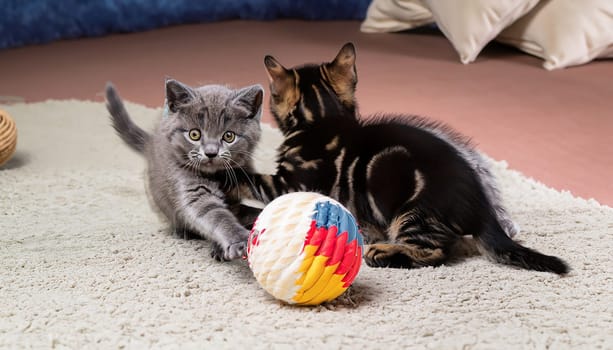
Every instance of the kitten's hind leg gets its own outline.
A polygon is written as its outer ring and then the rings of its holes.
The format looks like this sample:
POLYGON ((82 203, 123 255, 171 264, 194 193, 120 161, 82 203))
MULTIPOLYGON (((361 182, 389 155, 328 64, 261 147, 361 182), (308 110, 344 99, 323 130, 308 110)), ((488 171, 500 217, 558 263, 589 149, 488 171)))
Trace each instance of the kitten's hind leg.
POLYGON ((367 265, 374 267, 407 268, 411 268, 427 266, 436 266, 440 265, 447 259, 447 255, 442 248, 431 248, 413 244, 391 243, 374 243, 366 246, 364 258, 367 265))
POLYGON ((411 268, 427 266, 439 266, 449 259, 449 247, 459 238, 455 234, 446 232, 436 225, 429 225, 411 220, 414 216, 408 212, 403 215, 399 215, 392 219, 387 231, 387 242, 378 241, 365 247, 365 261, 369 266, 374 267, 411 268))

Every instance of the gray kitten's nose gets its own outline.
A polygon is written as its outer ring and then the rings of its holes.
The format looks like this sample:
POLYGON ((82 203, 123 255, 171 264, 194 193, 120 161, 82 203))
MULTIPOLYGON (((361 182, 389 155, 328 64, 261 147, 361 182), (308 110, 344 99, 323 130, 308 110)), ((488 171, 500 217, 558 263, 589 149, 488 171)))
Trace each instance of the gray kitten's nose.
POLYGON ((209 158, 215 158, 218 154, 218 146, 216 145, 208 144, 210 145, 205 145, 204 150, 204 154, 209 158))

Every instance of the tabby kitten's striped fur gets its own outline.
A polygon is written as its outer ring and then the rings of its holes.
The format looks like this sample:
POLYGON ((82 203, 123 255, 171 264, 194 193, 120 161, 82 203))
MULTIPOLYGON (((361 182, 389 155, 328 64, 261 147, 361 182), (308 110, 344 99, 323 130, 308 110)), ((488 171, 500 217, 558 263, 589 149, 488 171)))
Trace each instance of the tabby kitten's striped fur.
POLYGON ((499 262, 523 268, 565 274, 568 266, 559 258, 542 254, 518 244, 509 237, 516 233, 516 228, 502 207, 493 178, 481 156, 460 136, 448 128, 421 118, 401 115, 388 115, 362 120, 357 115, 355 94, 357 80, 354 46, 350 43, 344 46, 332 62, 319 65, 306 65, 287 69, 271 56, 265 57, 265 65, 270 78, 271 110, 285 138, 278 152, 278 167, 276 175, 256 177, 260 193, 270 199, 289 191, 317 191, 339 200, 356 215, 366 239, 365 260, 368 265, 376 267, 402 267, 437 266, 447 261, 455 244, 464 235, 472 235, 480 249, 499 262))
POLYGON ((235 90, 220 85, 209 85, 193 88, 174 80, 167 80, 166 85, 166 96, 165 113, 154 133, 150 134, 133 123, 114 87, 109 84, 106 90, 107 105, 114 127, 121 138, 133 149, 144 155, 147 161, 147 178, 149 193, 153 202, 171 223, 178 234, 187 237, 194 236, 211 240, 211 254, 217 260, 230 260, 240 258, 245 254, 249 231, 243 225, 253 222, 239 222, 237 215, 243 216, 245 212, 240 204, 241 196, 237 178, 241 173, 253 171, 251 155, 261 135, 260 122, 263 88, 257 85, 235 90))

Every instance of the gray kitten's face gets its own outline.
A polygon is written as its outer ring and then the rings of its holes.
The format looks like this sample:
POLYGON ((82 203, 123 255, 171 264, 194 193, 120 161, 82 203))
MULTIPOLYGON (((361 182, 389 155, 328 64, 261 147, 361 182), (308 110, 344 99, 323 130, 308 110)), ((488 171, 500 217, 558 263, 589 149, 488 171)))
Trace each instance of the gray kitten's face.
POLYGON ((180 166, 206 173, 211 173, 232 168, 251 168, 251 153, 259 140, 261 131, 259 124, 263 93, 262 87, 257 85, 235 90, 216 85, 210 85, 195 89, 170 79, 167 84, 167 110, 161 124, 162 129, 172 147, 173 155, 180 166))

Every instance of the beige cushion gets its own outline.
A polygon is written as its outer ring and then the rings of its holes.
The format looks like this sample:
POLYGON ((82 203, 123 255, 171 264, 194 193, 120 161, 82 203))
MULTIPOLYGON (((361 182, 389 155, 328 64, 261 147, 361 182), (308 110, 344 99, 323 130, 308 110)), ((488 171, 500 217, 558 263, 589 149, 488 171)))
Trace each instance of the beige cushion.
POLYGON ((545 59, 544 68, 549 70, 587 63, 596 58, 613 57, 613 0, 542 0, 535 8, 504 31, 498 36, 497 40, 515 46, 521 50, 531 54, 545 59))
MULTIPOLYGON (((475 60, 477 56, 485 46, 499 34, 502 30, 532 9, 537 4, 539 0, 423 0, 432 13, 435 20, 440 29, 452 44, 459 55, 462 63, 469 63, 475 60)), ((579 3, 583 0, 575 0, 579 3)))
POLYGON ((463 63, 469 63, 475 60, 480 51, 507 26, 526 13, 536 5, 539 0, 373 0, 368 9, 366 18, 361 26, 361 31, 370 33, 381 32, 390 32, 406 30, 435 22, 454 47, 463 63))
POLYGON ((365 20, 361 23, 361 31, 370 33, 385 32, 393 32, 411 29, 416 27, 435 22, 430 12, 420 0, 373 0, 369 6, 365 20))

